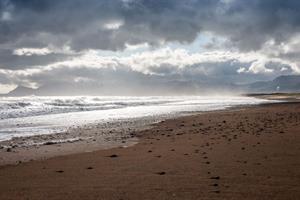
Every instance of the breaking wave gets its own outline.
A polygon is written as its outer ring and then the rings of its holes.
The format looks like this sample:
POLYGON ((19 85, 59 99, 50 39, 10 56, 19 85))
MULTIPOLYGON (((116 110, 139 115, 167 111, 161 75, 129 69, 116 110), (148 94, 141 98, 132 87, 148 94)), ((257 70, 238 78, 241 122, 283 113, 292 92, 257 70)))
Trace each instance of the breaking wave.
POLYGON ((70 127, 77 127, 85 124, 113 122, 125 120, 131 121, 135 119, 145 119, 158 120, 180 115, 181 114, 199 111, 207 111, 224 109, 232 106, 257 104, 266 102, 267 100, 245 97, 209 97, 191 96, 161 97, 157 96, 153 97, 92 97, 88 96, 76 97, 45 97, 30 96, 26 97, 0 97, 0 141, 9 140, 14 137, 23 137, 64 132, 70 127))

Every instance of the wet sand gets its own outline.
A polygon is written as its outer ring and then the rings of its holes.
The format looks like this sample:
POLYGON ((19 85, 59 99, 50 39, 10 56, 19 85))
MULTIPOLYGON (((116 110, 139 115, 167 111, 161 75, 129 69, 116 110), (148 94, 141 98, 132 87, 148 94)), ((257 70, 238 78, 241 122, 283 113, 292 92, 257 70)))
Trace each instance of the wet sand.
MULTIPOLYGON (((27 162, 16 165, 8 165, 0 167, 0 199, 114 199, 118 200, 135 199, 190 199, 300 199, 300 103, 282 103, 219 111, 167 120, 157 124, 152 129, 130 133, 134 137, 139 138, 139 144, 126 148, 117 148, 92 152, 56 157, 44 160, 27 162)), ((65 151, 62 146, 61 151, 65 151)))

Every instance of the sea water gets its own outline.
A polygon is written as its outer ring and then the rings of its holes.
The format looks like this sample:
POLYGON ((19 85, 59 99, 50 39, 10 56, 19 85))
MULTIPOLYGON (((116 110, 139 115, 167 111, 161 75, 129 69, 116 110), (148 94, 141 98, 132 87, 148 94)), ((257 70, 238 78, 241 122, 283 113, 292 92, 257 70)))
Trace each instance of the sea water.
POLYGON ((268 102, 266 100, 249 97, 224 96, 220 97, 216 96, 207 96, 203 97, 199 96, 159 96, 137 97, 123 97, 117 96, 113 97, 99 96, 54 97, 48 97, 29 96, 25 97, 0 97, 0 141, 10 140, 11 138, 65 132, 68 128, 88 124, 95 124, 111 122, 119 120, 128 120, 151 117, 155 119, 165 118, 177 116, 181 114, 202 111, 210 111, 224 109, 234 106, 243 105, 253 105, 268 102))

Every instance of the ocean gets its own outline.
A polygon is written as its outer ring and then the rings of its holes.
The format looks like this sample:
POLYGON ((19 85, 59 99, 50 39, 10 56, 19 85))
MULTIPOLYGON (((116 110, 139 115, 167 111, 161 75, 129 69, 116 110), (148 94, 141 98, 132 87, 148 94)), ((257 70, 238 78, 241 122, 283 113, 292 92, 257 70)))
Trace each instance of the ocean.
POLYGON ((4 141, 9 140, 15 137, 21 137, 66 132, 68 129, 88 124, 98 124, 110 122, 138 119, 150 118, 154 121, 169 118, 194 112, 219 110, 234 106, 243 105, 254 105, 269 102, 266 100, 249 97, 227 96, 208 96, 204 97, 198 96, 159 96, 137 97, 125 97, 117 96, 113 97, 101 96, 87 96, 65 97, 48 97, 28 96, 26 97, 0 97, 0 141, 4 141))

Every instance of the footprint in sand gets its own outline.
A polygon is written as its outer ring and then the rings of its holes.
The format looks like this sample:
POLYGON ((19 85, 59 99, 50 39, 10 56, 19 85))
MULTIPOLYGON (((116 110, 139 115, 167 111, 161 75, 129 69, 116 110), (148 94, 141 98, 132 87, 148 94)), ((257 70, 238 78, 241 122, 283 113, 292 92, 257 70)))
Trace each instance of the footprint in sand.
POLYGON ((161 175, 165 175, 167 173, 165 172, 158 172, 155 174, 161 175))
POLYGON ((219 180, 220 180, 220 176, 212 176, 214 177, 210 177, 210 179, 219 180))
POLYGON ((107 157, 114 158, 115 158, 119 156, 115 154, 109 156, 107 157))

